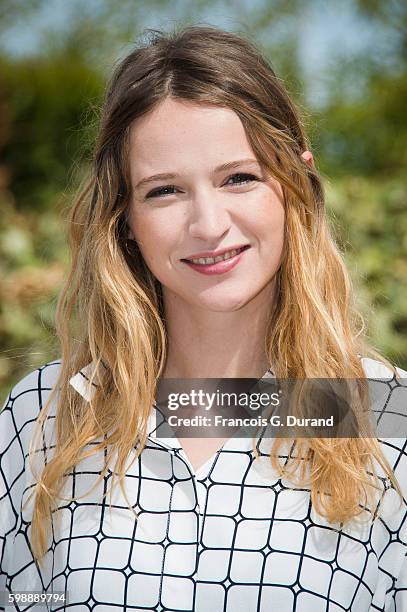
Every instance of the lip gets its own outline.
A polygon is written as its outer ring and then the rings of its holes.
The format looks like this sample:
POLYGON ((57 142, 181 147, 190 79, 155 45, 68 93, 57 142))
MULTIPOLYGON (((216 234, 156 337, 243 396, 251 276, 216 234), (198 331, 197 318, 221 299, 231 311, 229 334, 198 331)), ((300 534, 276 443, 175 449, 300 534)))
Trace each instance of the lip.
POLYGON ((240 244, 238 245, 232 245, 226 248, 213 251, 209 251, 192 254, 185 258, 182 258, 181 261, 183 261, 201 258, 209 257, 214 258, 218 256, 222 255, 230 251, 239 249, 245 247, 251 246, 247 244, 240 244))
POLYGON ((250 246, 242 251, 229 259, 212 264, 195 264, 186 260, 182 260, 185 264, 194 270, 202 274, 207 275, 216 275, 223 274, 233 269, 237 265, 244 255, 247 250, 249 250, 250 246))

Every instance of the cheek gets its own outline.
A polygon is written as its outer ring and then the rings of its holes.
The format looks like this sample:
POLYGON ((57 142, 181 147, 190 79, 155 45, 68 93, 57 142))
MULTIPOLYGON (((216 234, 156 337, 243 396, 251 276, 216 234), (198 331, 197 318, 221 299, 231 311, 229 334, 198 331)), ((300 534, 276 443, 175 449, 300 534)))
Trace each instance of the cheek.
POLYGON ((285 212, 283 207, 280 205, 275 207, 274 214, 270 220, 269 227, 271 232, 275 239, 279 241, 279 242, 283 242, 284 238, 285 228, 285 212))
POLYGON ((249 230, 258 237, 260 241, 270 245, 270 247, 275 249, 277 243, 279 243, 284 239, 285 217, 285 212, 283 204, 276 198, 264 197, 257 200, 250 209, 250 215, 246 217, 249 230))
POLYGON ((270 245, 271 257, 275 260, 280 260, 284 249, 285 233, 285 212, 283 206, 279 205, 275 210, 275 214, 270 221, 269 228, 269 237, 268 244, 270 245))
POLYGON ((129 220, 129 225, 139 246, 141 252, 147 264, 153 264, 167 258, 172 246, 174 245, 174 238, 171 233, 172 225, 167 218, 163 216, 145 213, 147 214, 132 214, 129 220))

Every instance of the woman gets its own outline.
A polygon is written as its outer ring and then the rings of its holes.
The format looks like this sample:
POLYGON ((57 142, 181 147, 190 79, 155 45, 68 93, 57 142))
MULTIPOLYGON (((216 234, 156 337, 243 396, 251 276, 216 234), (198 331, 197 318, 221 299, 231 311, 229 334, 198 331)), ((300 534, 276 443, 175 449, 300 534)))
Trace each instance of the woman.
POLYGON ((68 602, 53 602, 54 609, 99 609, 230 611, 405 610, 407 605, 405 441, 401 438, 331 438, 265 439, 221 438, 160 438, 156 433, 158 412, 155 401, 158 378, 385 378, 385 387, 397 409, 405 400, 404 371, 391 365, 365 343, 353 305, 350 279, 327 225, 322 186, 296 109, 281 82, 253 44, 237 35, 214 28, 195 26, 168 35, 158 32, 124 59, 115 71, 105 100, 91 178, 72 209, 69 228, 73 263, 56 311, 63 358, 37 369, 14 387, 1 414, 1 533, 4 543, 0 586, 7 591, 68 591, 68 602))

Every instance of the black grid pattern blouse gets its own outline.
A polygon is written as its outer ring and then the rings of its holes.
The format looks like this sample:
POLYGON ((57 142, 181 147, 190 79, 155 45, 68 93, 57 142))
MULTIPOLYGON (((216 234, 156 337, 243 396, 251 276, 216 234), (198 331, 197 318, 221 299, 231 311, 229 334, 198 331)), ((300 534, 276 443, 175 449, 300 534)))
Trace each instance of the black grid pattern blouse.
MULTIPOLYGON (((407 611, 407 454, 405 438, 380 439, 381 447, 393 468, 403 491, 403 505, 383 473, 380 517, 361 525, 328 524, 311 506, 309 489, 298 487, 274 474, 268 461, 272 440, 258 439, 259 458, 255 459, 251 439, 231 438, 202 466, 195 471, 176 439, 155 437, 157 407, 153 406, 150 435, 141 456, 126 472, 127 497, 140 518, 135 519, 118 485, 109 508, 110 497, 101 498, 110 486, 111 470, 92 493, 88 493, 102 467, 103 457, 95 456, 83 460, 68 474, 62 495, 79 499, 71 502, 60 500, 52 518, 52 534, 43 569, 36 565, 29 546, 33 500, 22 510, 35 482, 26 458, 35 420, 56 380, 61 362, 54 361, 29 374, 12 389, 0 415, 0 591, 69 591, 68 604, 37 605, 34 610, 59 609, 105 612, 115 610, 226 612, 328 612, 407 611)), ((401 385, 381 363, 364 357, 363 364, 368 378, 388 378, 387 408, 407 410, 406 370, 397 369, 403 378, 401 385)), ((40 467, 53 450, 55 407, 51 407, 46 424, 43 448, 37 454, 40 467)), ((88 400, 93 390, 87 383, 92 363, 70 380, 75 389, 88 400)), ((19 610, 32 609, 27 605, 14 608, 19 610)))

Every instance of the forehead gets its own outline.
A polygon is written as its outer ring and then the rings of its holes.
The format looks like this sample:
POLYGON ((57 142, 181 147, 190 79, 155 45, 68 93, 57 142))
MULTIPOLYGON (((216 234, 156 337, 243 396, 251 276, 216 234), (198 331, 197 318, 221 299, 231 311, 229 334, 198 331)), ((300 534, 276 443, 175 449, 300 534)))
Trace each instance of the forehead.
POLYGON ((249 157, 254 155, 242 123, 237 114, 229 108, 202 105, 168 98, 147 115, 135 121, 130 129, 130 159, 132 170, 142 173, 154 170, 176 170, 174 164, 186 167, 199 163, 203 164, 207 163, 212 167, 228 161, 249 157))

